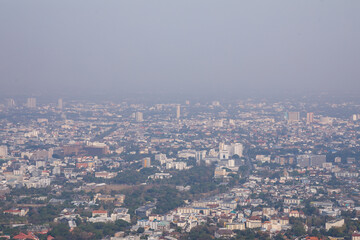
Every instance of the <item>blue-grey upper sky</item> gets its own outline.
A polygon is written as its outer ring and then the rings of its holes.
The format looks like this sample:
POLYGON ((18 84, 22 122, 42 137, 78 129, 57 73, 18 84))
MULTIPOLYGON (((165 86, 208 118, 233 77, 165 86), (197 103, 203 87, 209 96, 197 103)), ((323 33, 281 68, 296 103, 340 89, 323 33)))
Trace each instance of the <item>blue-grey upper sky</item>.
POLYGON ((233 0, 179 0, 175 1, 163 0, 126 1, 118 0, 95 1, 91 0, 27 1, 0 0, 0 94, 53 94, 57 95, 72 94, 123 94, 156 93, 209 95, 214 94, 268 94, 320 92, 327 91, 343 93, 360 91, 360 0, 281 0, 233 0))

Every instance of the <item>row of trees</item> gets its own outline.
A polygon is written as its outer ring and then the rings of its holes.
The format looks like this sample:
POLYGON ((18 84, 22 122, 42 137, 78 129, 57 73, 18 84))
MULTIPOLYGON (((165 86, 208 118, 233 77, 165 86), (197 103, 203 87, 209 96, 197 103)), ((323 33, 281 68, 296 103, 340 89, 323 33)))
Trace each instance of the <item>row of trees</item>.
POLYGON ((147 202, 156 202, 156 208, 154 212, 159 214, 163 214, 171 210, 184 204, 184 199, 188 198, 188 194, 183 194, 173 187, 165 185, 155 185, 148 189, 143 187, 136 189, 132 189, 125 192, 126 196, 124 204, 125 204, 125 207, 129 208, 129 212, 132 214, 134 213, 135 209, 147 202))
POLYGON ((63 240, 69 239, 80 240, 90 240, 101 239, 107 236, 113 236, 116 232, 123 231, 127 230, 130 225, 128 222, 122 220, 118 220, 112 223, 80 223, 74 230, 70 232, 68 225, 63 223, 59 224, 53 225, 52 230, 48 233, 56 239, 63 240))

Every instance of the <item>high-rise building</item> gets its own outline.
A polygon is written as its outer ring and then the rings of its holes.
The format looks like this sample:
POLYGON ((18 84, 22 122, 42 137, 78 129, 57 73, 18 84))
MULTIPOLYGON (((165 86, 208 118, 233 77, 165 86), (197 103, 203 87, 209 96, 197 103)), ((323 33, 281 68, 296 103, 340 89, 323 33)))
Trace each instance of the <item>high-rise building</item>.
POLYGON ((141 112, 136 112, 135 117, 136 122, 142 122, 143 120, 143 113, 141 112))
POLYGON ((6 100, 7 107, 12 108, 13 106, 14 108, 16 104, 15 103, 14 99, 11 98, 6 100))
POLYGON ((326 162, 326 155, 311 155, 310 160, 310 166, 313 167, 322 167, 322 164, 326 162))
POLYGON ((225 150, 225 144, 222 142, 220 142, 219 145, 219 151, 225 150))
POLYGON ((195 159, 196 157, 196 164, 199 165, 200 165, 203 160, 206 156, 206 151, 197 151, 195 157, 196 155, 195 159))
POLYGON ((222 142, 220 143, 219 144, 219 153, 220 159, 226 159, 235 155, 237 155, 240 157, 244 156, 243 155, 243 145, 240 143, 233 143, 229 145, 227 145, 222 142))
POLYGON ((300 113, 298 112, 289 112, 288 115, 288 122, 292 122, 299 121, 300 119, 300 113))
POLYGON ((166 160, 167 158, 166 154, 165 154, 159 153, 161 154, 156 154, 155 156, 155 160, 160 161, 160 162, 166 160))
POLYGON ((313 123, 314 119, 314 113, 313 112, 309 112, 308 114, 307 112, 307 118, 306 123, 308 124, 313 123))
POLYGON ((351 119, 354 121, 356 121, 360 119, 360 114, 353 114, 351 119))
POLYGON ((284 119, 284 120, 288 120, 289 119, 288 116, 288 112, 284 112, 284 117, 283 115, 284 119))
POLYGON ((230 145, 230 154, 231 156, 238 155, 240 157, 244 156, 243 155, 243 145, 240 143, 234 143, 230 145))
POLYGON ((36 98, 28 98, 27 100, 27 104, 26 104, 28 108, 36 108, 36 98))
POLYGON ((8 150, 7 146, 3 145, 4 146, 0 146, 0 157, 4 157, 8 156, 8 150))
POLYGON ((173 160, 168 160, 166 154, 159 153, 161 154, 156 154, 155 157, 155 161, 159 161, 161 165, 167 163, 168 161, 172 161, 173 160))
POLYGON ((151 158, 149 157, 147 157, 143 159, 143 167, 145 168, 147 168, 151 167, 151 158))
POLYGON ((61 97, 59 100, 58 98, 58 109, 61 109, 59 110, 63 109, 63 101, 61 97))
POLYGON ((180 117, 181 112, 179 111, 181 111, 180 106, 181 105, 177 105, 176 108, 176 118, 179 119, 180 117))
POLYGON ((297 156, 297 164, 299 167, 303 167, 303 168, 311 166, 310 165, 310 156, 308 155, 301 155, 297 156))

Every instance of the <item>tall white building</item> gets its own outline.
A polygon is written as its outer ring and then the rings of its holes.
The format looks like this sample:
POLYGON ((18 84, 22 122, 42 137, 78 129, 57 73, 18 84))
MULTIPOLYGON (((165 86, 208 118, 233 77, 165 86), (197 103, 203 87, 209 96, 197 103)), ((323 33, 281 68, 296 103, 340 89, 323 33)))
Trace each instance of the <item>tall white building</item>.
POLYGON ((28 108, 36 108, 36 98, 28 98, 27 100, 27 104, 26 104, 28 108))
POLYGON ((15 103, 14 99, 11 98, 6 100, 7 106, 8 107, 10 108, 15 107, 16 104, 15 103))
POLYGON ((300 121, 300 113, 298 112, 288 112, 288 122, 293 122, 300 121))
POLYGON ((61 109, 59 110, 63 109, 63 99, 61 98, 59 99, 58 100, 58 109, 61 109))
POLYGON ((222 142, 220 142, 219 145, 219 151, 225 150, 225 144, 222 142))
POLYGON ((179 119, 181 114, 181 112, 180 105, 177 105, 176 108, 176 118, 179 119))
POLYGON ((307 118, 306 123, 309 124, 313 123, 314 121, 314 113, 312 112, 308 112, 307 114, 307 118))
POLYGON ((151 159, 148 157, 144 158, 143 157, 142 163, 143 161, 143 168, 147 168, 151 167, 151 159))
POLYGON ((244 156, 243 155, 243 145, 240 143, 233 143, 229 145, 223 144, 225 143, 220 143, 219 146, 219 153, 220 159, 227 159, 232 156, 237 155, 240 157, 244 156))
POLYGON ((159 153, 161 154, 156 154, 155 156, 155 160, 160 161, 166 160, 167 158, 166 154, 159 153))
POLYGON ((143 113, 141 112, 136 112, 135 117, 136 122, 142 122, 143 120, 143 113))
POLYGON ((8 155, 8 150, 7 146, 3 145, 4 146, 0 146, 0 157, 7 157, 8 155))
POLYGON ((196 157, 195 155, 197 165, 200 165, 201 164, 201 160, 202 162, 204 158, 205 160, 206 155, 206 151, 197 151, 196 153, 196 157))
POLYGON ((230 145, 230 154, 231 156, 235 155, 239 155, 237 156, 241 157, 243 156, 243 145, 240 143, 234 143, 230 145))

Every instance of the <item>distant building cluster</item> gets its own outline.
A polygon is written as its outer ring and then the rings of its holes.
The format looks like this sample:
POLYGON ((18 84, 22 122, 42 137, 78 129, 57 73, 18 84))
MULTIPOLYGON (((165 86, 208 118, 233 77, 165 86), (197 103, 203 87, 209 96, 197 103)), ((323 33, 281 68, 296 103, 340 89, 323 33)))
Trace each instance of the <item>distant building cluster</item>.
POLYGON ((89 239, 96 234, 90 226, 116 227, 120 230, 101 238, 118 239, 185 239, 203 229, 209 238, 240 239, 246 235, 275 239, 309 239, 341 236, 347 239, 359 239, 360 195, 359 174, 360 164, 359 109, 351 103, 327 104, 318 105, 307 102, 276 101, 268 102, 251 99, 229 103, 216 100, 204 103, 187 100, 184 104, 174 103, 141 104, 124 101, 120 103, 91 103, 59 100, 46 104, 32 97, 25 99, 6 99, 0 106, 1 117, 0 124, 0 199, 1 211, 9 220, 2 226, 5 239, 36 239, 40 233, 44 239, 53 237, 51 229, 66 224, 70 234, 81 234, 89 239), (38 213, 47 214, 46 220, 39 220, 38 213), (81 231, 86 224, 90 232, 81 231), (9 231, 20 226, 19 232, 9 231))

